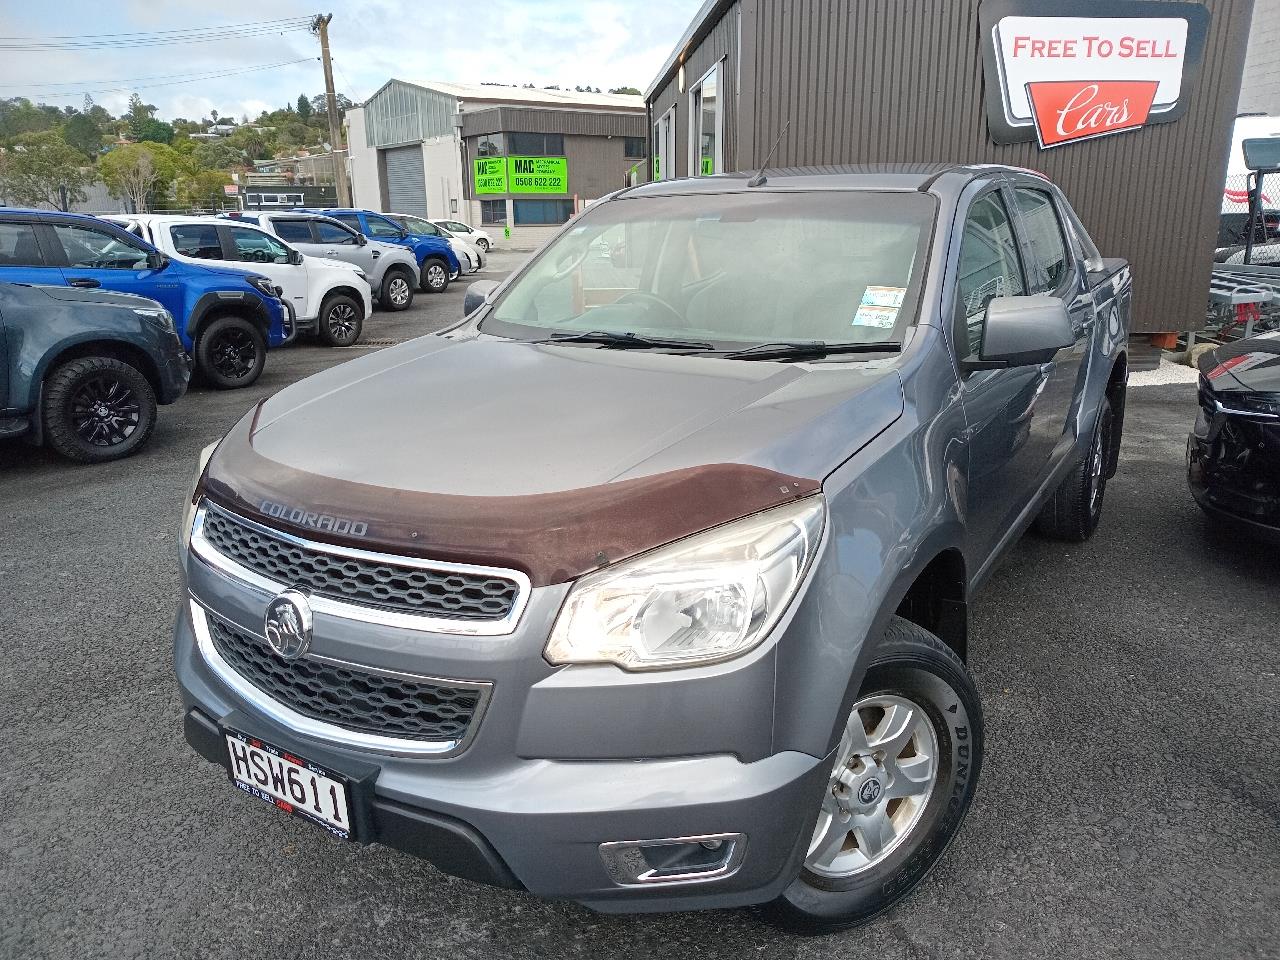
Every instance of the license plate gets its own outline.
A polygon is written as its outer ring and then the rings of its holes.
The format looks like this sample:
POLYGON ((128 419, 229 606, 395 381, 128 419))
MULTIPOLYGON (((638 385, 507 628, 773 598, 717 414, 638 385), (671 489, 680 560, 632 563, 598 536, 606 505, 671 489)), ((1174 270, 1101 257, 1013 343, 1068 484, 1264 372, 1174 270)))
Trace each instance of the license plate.
POLYGON ((231 780, 240 789, 286 812, 318 824, 339 838, 352 839, 348 780, 309 761, 257 739, 232 731, 224 731, 229 752, 231 780))

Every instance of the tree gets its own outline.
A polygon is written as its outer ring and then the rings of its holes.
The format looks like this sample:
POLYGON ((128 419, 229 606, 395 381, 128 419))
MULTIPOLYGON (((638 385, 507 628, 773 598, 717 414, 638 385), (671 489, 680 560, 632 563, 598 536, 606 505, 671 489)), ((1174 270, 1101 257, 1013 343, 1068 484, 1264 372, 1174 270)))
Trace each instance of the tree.
POLYGON ((314 111, 311 103, 308 99, 305 94, 300 94, 297 99, 296 108, 298 115, 305 121, 311 117, 314 111))
POLYGON ((192 151, 192 159, 199 168, 210 170, 229 170, 232 166, 244 165, 244 156, 235 146, 223 140, 203 141, 196 143, 192 151))
POLYGON ((627 95, 641 95, 642 91, 637 88, 629 86, 621 86, 623 87, 613 88, 608 90, 608 93, 612 94, 627 95))
POLYGON ((210 116, 214 124, 217 124, 219 115, 219 112, 215 109, 210 109, 210 116))
POLYGON ((134 212, 147 212, 153 198, 166 191, 178 171, 177 157, 171 148, 159 143, 133 143, 119 147, 102 156, 98 165, 101 178, 114 196, 127 200, 134 212))
POLYGON ((180 175, 176 183, 177 200, 181 206, 192 208, 215 208, 222 204, 225 199, 224 186, 232 181, 226 172, 215 170, 196 170, 180 175))
POLYGON ((87 157, 92 158, 97 156, 102 144, 102 135, 98 126, 87 113, 76 113, 67 120, 62 129, 62 136, 69 145, 87 157))
POLYGON ((170 124, 151 117, 145 117, 135 124, 131 119, 130 124, 131 132, 135 140, 167 144, 172 143, 175 133, 174 127, 170 124))
POLYGON ((10 203, 35 206, 46 205, 65 211, 73 204, 86 199, 85 188, 96 179, 91 169, 86 169, 84 157, 53 130, 19 136, 13 148, 0 157, 0 191, 10 203))

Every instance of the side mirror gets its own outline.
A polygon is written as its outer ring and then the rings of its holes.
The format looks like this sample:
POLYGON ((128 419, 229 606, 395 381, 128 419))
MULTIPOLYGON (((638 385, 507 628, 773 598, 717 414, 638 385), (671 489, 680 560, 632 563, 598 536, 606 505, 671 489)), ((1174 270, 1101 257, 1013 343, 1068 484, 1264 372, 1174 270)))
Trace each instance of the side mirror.
POLYGON ((368 244, 368 238, 362 234, 355 234, 355 241, 356 245, 362 247, 368 244))
POLYGON ((499 282, 492 280, 479 280, 470 284, 465 292, 463 306, 463 317, 469 316, 488 302, 491 295, 499 287, 499 282))
POLYGON ((166 255, 158 251, 151 251, 147 253, 147 265, 150 270, 162 270, 168 265, 169 259, 166 255))
POLYGON ((293 265, 303 265, 303 254, 295 249, 290 249, 288 258, 288 262, 293 265))
POLYGON ((1060 299, 1044 295, 1000 297, 990 301, 987 310, 980 356, 963 361, 965 369, 984 369, 1034 365, 1051 362, 1058 350, 1075 344, 1075 336, 1065 304, 1060 299))

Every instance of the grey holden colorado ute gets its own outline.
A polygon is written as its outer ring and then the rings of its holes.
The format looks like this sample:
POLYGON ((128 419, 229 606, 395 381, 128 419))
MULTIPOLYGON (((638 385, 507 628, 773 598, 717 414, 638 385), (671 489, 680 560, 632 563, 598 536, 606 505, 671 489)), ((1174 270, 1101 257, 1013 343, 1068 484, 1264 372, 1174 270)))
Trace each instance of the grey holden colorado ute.
POLYGON ((871 919, 917 886, 956 835, 974 794, 984 749, 980 701, 967 669, 967 603, 1005 549, 1033 524, 1047 535, 1081 542, 1094 531, 1117 459, 1124 408, 1130 277, 1125 261, 1102 258, 1058 188, 1030 170, 958 166, 796 169, 663 182, 627 189, 593 206, 502 285, 475 284, 459 326, 326 370, 258 404, 203 458, 183 526, 184 587, 174 637, 188 741, 240 789, 350 841, 383 843, 425 857, 450 874, 619 912, 753 905, 774 922, 807 932, 837 929, 871 919))

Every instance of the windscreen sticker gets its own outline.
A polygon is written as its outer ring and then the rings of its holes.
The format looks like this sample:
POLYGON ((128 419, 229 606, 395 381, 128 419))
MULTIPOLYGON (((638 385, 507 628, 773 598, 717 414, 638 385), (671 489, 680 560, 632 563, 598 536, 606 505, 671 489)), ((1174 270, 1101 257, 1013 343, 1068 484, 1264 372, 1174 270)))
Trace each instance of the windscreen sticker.
POLYGON ((891 307, 896 309, 901 307, 907 290, 903 287, 870 285, 866 287, 861 300, 861 304, 871 306, 891 307))
POLYGON ((853 326, 860 326, 887 329, 894 327, 898 313, 897 307, 870 305, 865 303, 859 306, 852 323, 853 326))

